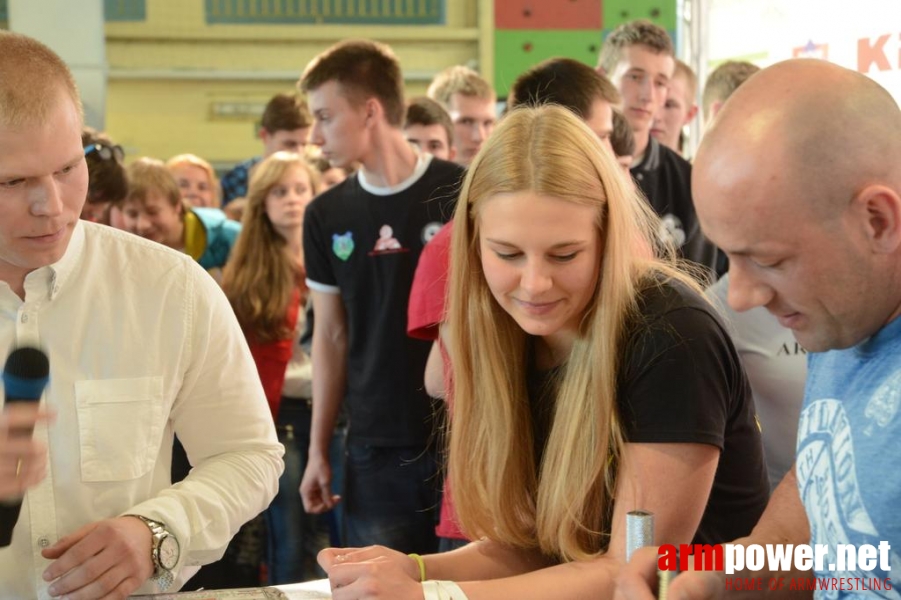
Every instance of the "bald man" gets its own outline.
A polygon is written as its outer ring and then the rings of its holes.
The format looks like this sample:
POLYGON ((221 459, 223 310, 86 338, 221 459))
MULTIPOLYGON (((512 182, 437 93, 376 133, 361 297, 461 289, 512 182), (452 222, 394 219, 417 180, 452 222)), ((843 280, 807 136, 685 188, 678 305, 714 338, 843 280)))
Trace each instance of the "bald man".
MULTIPOLYGON (((674 579, 669 592, 682 598, 736 597, 724 581, 733 577, 792 577, 843 578, 843 589, 830 589, 830 598, 860 594, 891 576, 890 566, 901 565, 901 519, 897 518, 901 500, 901 444, 896 437, 901 425, 901 182, 901 112, 892 97, 873 81, 855 72, 821 61, 797 60, 776 64, 748 80, 731 98, 704 139, 695 163, 693 191, 704 232, 731 257, 728 303, 738 311, 764 305, 810 352, 808 381, 798 432, 796 468, 789 472, 751 536, 738 543, 804 543, 829 545, 823 565, 806 572, 689 573, 674 579), (828 569, 838 558, 838 544, 880 546, 876 560, 841 571, 828 569)), ((617 594, 624 598, 649 598, 656 555, 653 548, 637 555, 623 575, 617 594)), ((882 597, 900 597, 897 589, 880 591, 882 597)))

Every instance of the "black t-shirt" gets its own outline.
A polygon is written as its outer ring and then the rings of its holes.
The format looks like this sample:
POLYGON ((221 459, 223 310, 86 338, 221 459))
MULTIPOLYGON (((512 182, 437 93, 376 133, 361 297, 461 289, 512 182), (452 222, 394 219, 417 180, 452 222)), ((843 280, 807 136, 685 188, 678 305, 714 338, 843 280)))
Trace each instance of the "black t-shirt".
MULTIPOLYGON (((768 501, 769 488, 761 439, 750 389, 736 351, 714 309, 702 298, 677 281, 645 287, 639 299, 639 317, 626 328, 624 358, 618 375, 617 404, 626 441, 636 443, 702 443, 716 446, 722 451, 708 502, 693 543, 717 543, 729 541, 748 534, 757 522, 768 501)), ((550 432, 552 394, 547 391, 556 373, 552 370, 530 377, 529 386, 535 438, 542 449, 550 432)), ((661 481, 660 486, 680 486, 680 481, 661 481)))
POLYGON ((674 151, 660 143, 651 136, 642 161, 631 169, 631 173, 651 205, 663 221, 663 225, 683 257, 712 270, 716 268, 717 250, 702 234, 695 210, 691 193, 691 164, 674 151))
POLYGON ((306 210, 304 225, 304 251, 308 282, 311 289, 340 294, 346 312, 348 339, 348 352, 345 400, 349 419, 348 436, 351 441, 379 446, 422 445, 432 439, 434 410, 431 400, 424 390, 423 375, 431 343, 406 336, 407 305, 415 269, 423 246, 451 216, 464 169, 453 163, 432 159, 424 173, 408 187, 390 195, 378 195, 365 190, 355 175, 316 198, 306 210))

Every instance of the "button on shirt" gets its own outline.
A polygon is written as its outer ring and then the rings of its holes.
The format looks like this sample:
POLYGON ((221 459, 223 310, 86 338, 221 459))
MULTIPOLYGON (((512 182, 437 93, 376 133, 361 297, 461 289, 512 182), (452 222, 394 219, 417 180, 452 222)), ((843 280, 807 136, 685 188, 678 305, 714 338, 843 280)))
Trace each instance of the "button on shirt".
MULTIPOLYGON (((46 478, 26 494, 10 547, 0 549, 0 598, 49 598, 41 575, 49 564, 40 551, 90 522, 134 512, 164 523, 180 542, 181 556, 175 571, 177 588, 197 570, 192 567, 217 560, 238 527, 268 506, 277 489, 282 454, 255 367, 230 305, 212 278, 187 256, 121 231, 82 221, 76 226, 66 253, 59 263, 33 271, 26 277, 24 302, 4 282, 0 282, 0 352, 17 345, 38 345, 49 354, 51 380, 41 400, 57 414, 54 423, 36 429, 33 436, 48 446, 49 466, 46 478), (176 489, 169 484, 173 433, 180 437, 195 468, 176 489)), ((144 594, 159 591, 148 581, 137 591, 144 594)))

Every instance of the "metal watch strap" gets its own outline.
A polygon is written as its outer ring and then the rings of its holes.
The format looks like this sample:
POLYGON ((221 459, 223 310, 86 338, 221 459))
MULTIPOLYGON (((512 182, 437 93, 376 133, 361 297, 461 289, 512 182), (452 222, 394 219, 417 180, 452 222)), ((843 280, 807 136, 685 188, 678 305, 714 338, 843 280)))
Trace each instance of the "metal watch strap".
POLYGON ((124 515, 140 519, 150 530, 152 537, 151 558, 154 568, 154 572, 151 578, 157 585, 161 591, 165 591, 171 586, 174 581, 174 577, 171 571, 162 566, 159 559, 159 547, 161 540, 163 534, 170 536, 172 535, 163 523, 154 520, 141 515, 134 514, 124 515))

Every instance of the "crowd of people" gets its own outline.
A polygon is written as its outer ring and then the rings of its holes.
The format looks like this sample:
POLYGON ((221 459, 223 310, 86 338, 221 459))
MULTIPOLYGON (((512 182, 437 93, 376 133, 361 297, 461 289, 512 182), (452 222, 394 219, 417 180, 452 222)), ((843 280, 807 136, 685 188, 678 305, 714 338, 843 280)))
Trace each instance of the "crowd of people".
MULTIPOLYGON (((890 157, 899 156, 901 112, 887 91, 860 74, 817 60, 792 60, 763 69, 746 62, 724 62, 709 75, 703 90, 664 29, 643 19, 619 26, 604 40, 596 67, 558 57, 532 66, 513 82, 501 111, 492 85, 470 67, 452 66, 438 73, 425 96, 406 100, 401 65, 389 47, 369 40, 345 40, 325 50, 305 67, 295 92, 274 95, 260 119, 261 152, 221 176, 199 155, 130 158, 107 134, 84 127, 80 99, 67 66, 43 44, 22 35, 0 32, 0 340, 6 347, 39 346, 49 355, 52 379, 39 406, 6 402, 0 421, 0 504, 16 508, 11 546, 0 549, 0 597, 123 598, 133 593, 282 584, 328 576, 335 599, 650 598, 656 593, 656 554, 652 548, 627 559, 626 513, 653 512, 656 544, 901 542, 897 518, 898 482, 872 464, 901 456, 892 433, 901 399, 901 172, 890 157), (685 127, 699 117, 705 131, 695 157, 686 156, 685 127)), ((680 575, 670 589, 685 599, 725 595, 724 573, 680 575)), ((17 383, 3 374, 7 399, 17 383)))

